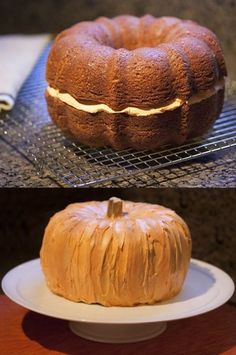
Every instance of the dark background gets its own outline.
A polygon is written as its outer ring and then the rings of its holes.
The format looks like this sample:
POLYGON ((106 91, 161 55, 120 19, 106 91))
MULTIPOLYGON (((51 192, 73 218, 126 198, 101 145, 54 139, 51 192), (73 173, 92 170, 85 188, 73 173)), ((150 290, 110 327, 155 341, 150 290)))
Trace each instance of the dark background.
POLYGON ((210 262, 226 271, 236 280, 236 268, 235 257, 236 249, 235 222, 236 190, 224 189, 112 189, 0 189, 0 248, 1 252, 0 259, 0 278, 11 268, 27 260, 38 257, 45 227, 50 217, 57 211, 64 208, 69 203, 96 199, 101 200, 114 196, 132 200, 163 204, 164 206, 174 209, 187 223, 191 231, 193 242, 193 257, 210 262))
POLYGON ((212 29, 217 35, 221 41, 225 54, 229 70, 230 77, 236 79, 236 67, 235 63, 236 53, 236 43, 235 39, 236 31, 236 0, 151 0, 147 1, 143 0, 122 0, 120 1, 112 0, 35 0, 0 0, 0 12, 1 16, 0 25, 0 34, 7 33, 17 33, 21 32, 28 33, 49 32, 56 33, 69 26, 77 22, 84 20, 92 20, 99 16, 106 16, 110 17, 122 14, 130 14, 140 16, 148 13, 157 16, 175 16, 187 19, 192 19, 212 29))

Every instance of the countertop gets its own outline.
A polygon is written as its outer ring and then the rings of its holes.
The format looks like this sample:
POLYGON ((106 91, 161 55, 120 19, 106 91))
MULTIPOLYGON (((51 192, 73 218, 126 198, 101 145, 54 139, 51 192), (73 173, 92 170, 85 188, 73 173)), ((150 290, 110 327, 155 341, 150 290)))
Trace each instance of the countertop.
POLYGON ((81 338, 72 333, 69 329, 67 321, 57 319, 32 312, 25 309, 9 300, 6 296, 0 296, 0 310, 1 314, 0 325, 0 351, 1 355, 16 354, 26 355, 31 354, 78 354, 82 355, 97 354, 121 354, 125 355, 138 354, 155 354, 159 353, 163 355, 171 354, 180 355, 186 354, 186 348, 188 355, 197 355, 201 354, 208 355, 235 355, 236 351, 236 327, 235 323, 236 313, 236 309, 233 305, 227 304, 215 310, 199 316, 181 320, 169 322, 166 331, 157 337, 152 339, 136 343, 126 344, 106 344, 89 341, 81 338))
MULTIPOLYGON (((187 162, 169 169, 165 169, 148 173, 142 173, 126 178, 95 185, 97 187, 149 187, 236 187, 236 181, 235 171, 236 165, 236 149, 230 148, 220 152, 213 153, 200 159, 196 159, 191 162, 187 162)), ((45 176, 41 176, 34 165, 7 143, 0 139, 0 187, 57 187, 61 185, 52 178, 45 176)))

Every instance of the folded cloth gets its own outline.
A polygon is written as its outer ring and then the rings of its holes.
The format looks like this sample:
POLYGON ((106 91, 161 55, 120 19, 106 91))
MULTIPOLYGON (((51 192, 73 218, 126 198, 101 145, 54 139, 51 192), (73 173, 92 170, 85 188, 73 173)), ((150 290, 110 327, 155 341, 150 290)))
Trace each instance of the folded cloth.
POLYGON ((46 34, 42 35, 6 35, 0 36, 0 110, 11 110, 14 105, 18 92, 23 83, 32 70, 43 49, 50 40, 50 35, 46 34))

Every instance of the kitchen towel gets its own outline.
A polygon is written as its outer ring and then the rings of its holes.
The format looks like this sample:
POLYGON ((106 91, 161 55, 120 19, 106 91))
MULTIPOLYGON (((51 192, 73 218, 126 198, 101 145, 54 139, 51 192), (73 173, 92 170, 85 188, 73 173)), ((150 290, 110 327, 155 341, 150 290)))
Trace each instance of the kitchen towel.
POLYGON ((50 40, 51 36, 47 34, 41 35, 4 35, 0 36, 0 110, 11 110, 14 105, 19 90, 26 79, 32 70, 43 49, 50 40))

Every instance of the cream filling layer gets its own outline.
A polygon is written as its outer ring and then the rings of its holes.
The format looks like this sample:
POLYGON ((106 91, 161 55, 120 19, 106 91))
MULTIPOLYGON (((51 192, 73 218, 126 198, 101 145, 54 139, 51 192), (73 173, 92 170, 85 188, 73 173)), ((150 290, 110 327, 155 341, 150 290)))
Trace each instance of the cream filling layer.
POLYGON ((90 104, 92 105, 83 104, 76 100, 74 97, 67 93, 60 93, 59 90, 53 88, 49 86, 47 87, 47 91, 49 95, 60 100, 65 103, 76 109, 86 112, 94 114, 100 112, 106 112, 112 114, 122 113, 126 113, 132 116, 146 116, 163 113, 167 111, 172 111, 186 103, 190 105, 200 102, 214 95, 218 91, 224 87, 225 84, 224 79, 218 82, 211 88, 207 90, 199 92, 191 97, 188 101, 184 101, 183 99, 177 98, 167 105, 161 107, 148 109, 140 109, 136 107, 128 107, 120 111, 116 111, 111 108, 105 104, 90 104))

